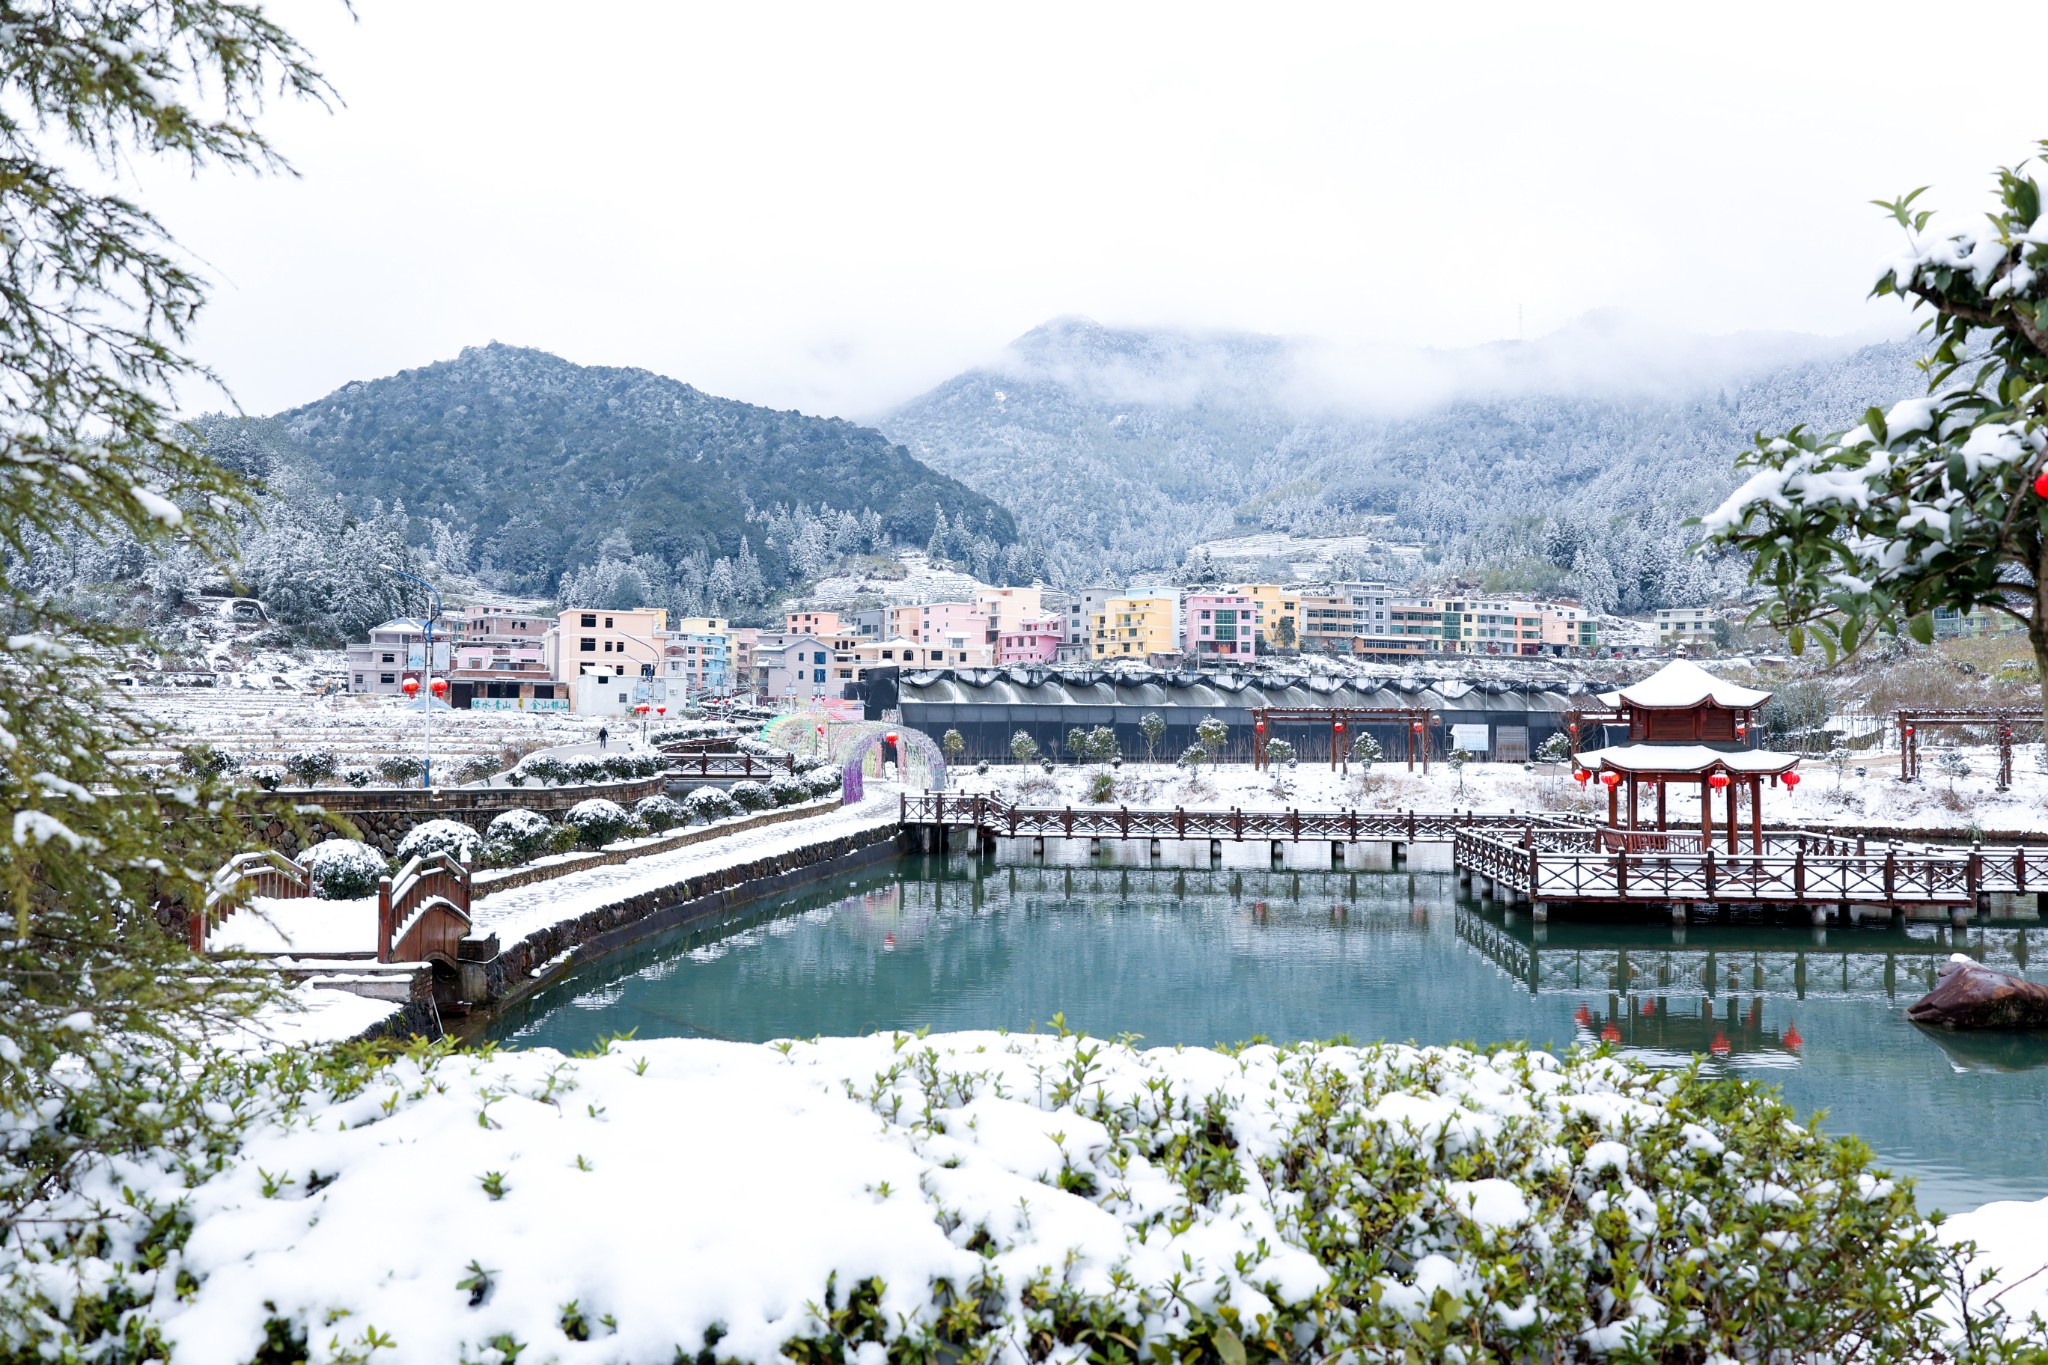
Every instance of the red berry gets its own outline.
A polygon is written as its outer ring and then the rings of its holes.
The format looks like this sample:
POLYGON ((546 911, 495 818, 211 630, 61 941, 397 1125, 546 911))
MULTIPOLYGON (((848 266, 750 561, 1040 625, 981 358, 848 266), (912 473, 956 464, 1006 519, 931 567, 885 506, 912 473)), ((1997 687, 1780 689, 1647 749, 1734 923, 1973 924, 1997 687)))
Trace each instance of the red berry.
POLYGON ((2042 473, 2038 475, 2033 484, 2034 490, 2038 497, 2048 498, 2048 469, 2044 469, 2042 473))

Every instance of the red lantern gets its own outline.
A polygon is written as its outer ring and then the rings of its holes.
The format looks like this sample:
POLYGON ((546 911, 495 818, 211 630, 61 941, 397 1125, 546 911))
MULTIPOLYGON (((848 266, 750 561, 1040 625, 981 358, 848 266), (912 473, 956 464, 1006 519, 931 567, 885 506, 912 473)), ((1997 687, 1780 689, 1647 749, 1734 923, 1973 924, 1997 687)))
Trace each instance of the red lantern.
POLYGON ((818 724, 814 726, 816 733, 821 735, 825 733, 825 726, 822 724, 818 724))
POLYGON ((1591 778, 1591 770, 1579 769, 1572 773, 1573 779, 1583 787, 1591 778))
POLYGON ((434 696, 438 698, 445 696, 448 690, 448 682, 443 678, 435 678, 429 687, 434 696))
POLYGON ((1903 733, 1907 736, 1911 736, 1915 734, 1915 728, 1909 725, 1904 728, 1903 733))
POLYGON ((1344 722, 1341 720, 1334 722, 1334 730, 1339 733, 1343 732, 1345 728, 1344 722))
POLYGON ((1735 731, 1737 738, 1746 738, 1748 728, 1747 725, 1736 725, 1735 731))
POLYGON ((1729 779, 1725 773, 1715 772, 1708 779, 1708 783, 1714 790, 1718 791, 1728 787, 1729 779))
POLYGON ((1801 779, 1797 772, 1788 772, 1783 777, 1783 781, 1788 788, 1796 789, 1801 779))
POLYGON ((1411 729, 1419 734, 1424 728, 1423 723, 1418 721, 1411 724, 1411 729))
POLYGON ((1262 720, 1255 723, 1255 732, 1263 734, 1267 728, 1265 722, 1262 720))
POLYGON ((1609 771, 1602 776, 1602 782, 1611 790, 1621 782, 1621 774, 1614 771, 1609 771))
POLYGON ((1568 725, 1569 730, 1574 733, 1578 732, 1579 727, 1576 722, 1573 722, 1568 725))
POLYGON ((408 677, 401 684, 402 691, 410 698, 418 693, 420 684, 417 678, 408 677))
POLYGON ((2045 470, 2034 479, 2033 487, 2038 497, 2048 498, 2048 470, 2045 470))
POLYGON ((666 706, 662 705, 655 708, 655 709, 658 716, 665 716, 666 706))
POLYGON ((899 736, 896 732, 887 732, 884 736, 884 741, 892 746, 897 744, 899 736))

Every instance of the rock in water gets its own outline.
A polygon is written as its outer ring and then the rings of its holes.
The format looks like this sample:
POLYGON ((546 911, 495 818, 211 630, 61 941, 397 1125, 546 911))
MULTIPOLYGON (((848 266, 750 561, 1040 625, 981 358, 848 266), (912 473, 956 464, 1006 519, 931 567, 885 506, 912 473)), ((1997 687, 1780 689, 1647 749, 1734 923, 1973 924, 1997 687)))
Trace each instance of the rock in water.
POLYGON ((1937 986, 1907 1009, 1907 1016, 1912 1022, 1949 1028, 1978 1029, 2048 1028, 2048 986, 2025 981, 1958 955, 1943 966, 1937 986))

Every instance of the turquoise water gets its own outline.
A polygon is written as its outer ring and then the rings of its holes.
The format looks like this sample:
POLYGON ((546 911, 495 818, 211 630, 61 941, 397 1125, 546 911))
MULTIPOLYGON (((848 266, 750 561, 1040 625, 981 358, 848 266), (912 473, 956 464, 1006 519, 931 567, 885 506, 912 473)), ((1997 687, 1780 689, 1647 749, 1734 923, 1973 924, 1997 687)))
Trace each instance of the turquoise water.
POLYGON ((1954 931, 1927 923, 1816 930, 1804 925, 1533 922, 1461 892, 1449 871, 1284 871, 1116 867, 1075 852, 1072 866, 1005 865, 963 857, 901 859, 750 907, 721 922, 674 931, 577 970, 499 1018, 490 1035, 504 1043, 578 1050, 611 1033, 752 1040, 894 1029, 1045 1028, 1055 1018, 1100 1037, 1135 1032, 1151 1045, 1330 1038, 1533 1043, 1558 1049, 1604 1036, 1630 1055, 1672 1064, 1701 1053, 1714 1067, 1776 1083, 1803 1114, 1827 1110, 1826 1130, 1863 1137, 1889 1166, 1918 1179, 1922 1208, 1961 1211, 1995 1198, 2048 1198, 2041 1129, 2048 1112, 2048 1040, 2020 1036, 1936 1035, 1902 1018, 1947 953, 1962 950, 2011 970, 2033 967, 2029 949, 2048 949, 2048 930, 2010 923, 1954 931))

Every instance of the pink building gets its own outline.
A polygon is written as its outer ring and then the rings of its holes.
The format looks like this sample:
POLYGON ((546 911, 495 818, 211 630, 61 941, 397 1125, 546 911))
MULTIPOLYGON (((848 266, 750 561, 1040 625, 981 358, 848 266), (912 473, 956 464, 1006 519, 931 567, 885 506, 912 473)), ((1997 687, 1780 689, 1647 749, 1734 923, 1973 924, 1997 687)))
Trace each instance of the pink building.
POLYGON ((1051 664, 1056 661, 1059 647, 1064 637, 1062 622, 1057 615, 1043 614, 1023 619, 1014 631, 999 633, 996 657, 997 666, 1051 664))
POLYGON ((968 634, 979 640, 986 640, 988 617, 980 605, 968 602, 940 602, 895 607, 892 612, 892 635, 920 643, 936 643, 953 634, 968 634))
POLYGON ((1183 611, 1185 653, 1191 658, 1228 656, 1234 659, 1249 659, 1255 656, 1258 633, 1256 604, 1250 596, 1233 594, 1189 594, 1185 599, 1183 611))

